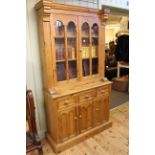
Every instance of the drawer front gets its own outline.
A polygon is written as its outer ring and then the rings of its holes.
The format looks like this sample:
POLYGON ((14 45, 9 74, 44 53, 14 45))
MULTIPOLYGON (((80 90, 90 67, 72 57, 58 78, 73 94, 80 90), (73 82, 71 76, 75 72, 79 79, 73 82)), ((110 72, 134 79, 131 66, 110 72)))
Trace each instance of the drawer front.
POLYGON ((87 91, 79 94, 79 102, 81 102, 92 99, 96 96, 96 91, 94 90, 90 90, 92 91, 87 91))
POLYGON ((58 99, 56 100, 57 108, 58 110, 65 109, 76 104, 75 99, 75 97, 69 96, 65 97, 62 97, 64 98, 58 99))
POLYGON ((97 89, 97 96, 101 96, 104 95, 109 94, 109 86, 104 86, 97 89))

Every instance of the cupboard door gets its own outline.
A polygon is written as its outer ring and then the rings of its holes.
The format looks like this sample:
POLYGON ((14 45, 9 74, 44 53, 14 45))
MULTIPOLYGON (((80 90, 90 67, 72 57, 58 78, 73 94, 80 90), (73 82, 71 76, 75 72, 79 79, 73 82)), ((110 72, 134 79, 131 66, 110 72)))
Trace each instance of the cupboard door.
POLYGON ((80 104, 78 110, 79 108, 78 115, 79 121, 78 125, 79 127, 79 131, 80 133, 85 131, 86 130, 87 130, 93 127, 93 101, 91 100, 87 100, 89 101, 86 101, 80 104))
MULTIPOLYGON (((81 69, 82 71, 81 76, 85 77, 88 76, 93 76, 99 74, 99 57, 100 53, 99 34, 99 30, 100 24, 99 20, 95 17, 79 17, 79 25, 80 43, 81 63, 81 69)), ((102 48, 103 52, 105 51, 102 48)))
POLYGON ((75 136, 77 133, 77 119, 78 121, 77 112, 76 110, 78 109, 75 107, 71 108, 70 109, 58 112, 58 142, 62 142, 71 137, 75 136))
POLYGON ((96 126, 107 121, 108 121, 109 117, 109 95, 105 95, 103 96, 99 96, 96 100, 94 106, 94 126, 96 126))

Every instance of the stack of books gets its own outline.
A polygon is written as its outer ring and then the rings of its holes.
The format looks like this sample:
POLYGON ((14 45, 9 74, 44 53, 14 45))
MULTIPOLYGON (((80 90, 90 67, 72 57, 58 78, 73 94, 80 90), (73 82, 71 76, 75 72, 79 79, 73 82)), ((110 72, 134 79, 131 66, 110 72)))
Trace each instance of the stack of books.
POLYGON ((60 50, 56 50, 56 60, 64 60, 65 58, 65 50, 63 49, 58 49, 60 50))
POLYGON ((82 47, 82 58, 89 58, 89 47, 82 47))
POLYGON ((92 49, 92 57, 97 57, 97 47, 93 46, 92 49))
POLYGON ((68 59, 76 59, 75 50, 75 48, 71 47, 73 48, 68 48, 68 59))

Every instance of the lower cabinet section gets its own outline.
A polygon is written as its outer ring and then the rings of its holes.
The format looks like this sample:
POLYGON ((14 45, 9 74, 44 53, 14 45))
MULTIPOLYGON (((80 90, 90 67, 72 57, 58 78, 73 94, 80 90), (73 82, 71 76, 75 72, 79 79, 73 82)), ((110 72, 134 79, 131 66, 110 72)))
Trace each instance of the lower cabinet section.
POLYGON ((70 146, 74 145, 73 141, 78 141, 83 138, 88 138, 91 134, 95 134, 104 129, 111 126, 111 124, 109 120, 109 106, 111 87, 105 86, 107 87, 104 87, 94 88, 88 91, 85 91, 77 93, 67 96, 54 99, 52 104, 55 108, 55 111, 52 112, 55 113, 55 114, 51 120, 53 120, 53 130, 57 130, 50 133, 48 133, 50 138, 50 142, 56 152, 60 152, 59 151, 67 148, 70 146), (52 139, 53 135, 51 134, 55 134, 56 140, 52 139), (58 146, 64 146, 62 147, 58 148, 60 147, 58 146))

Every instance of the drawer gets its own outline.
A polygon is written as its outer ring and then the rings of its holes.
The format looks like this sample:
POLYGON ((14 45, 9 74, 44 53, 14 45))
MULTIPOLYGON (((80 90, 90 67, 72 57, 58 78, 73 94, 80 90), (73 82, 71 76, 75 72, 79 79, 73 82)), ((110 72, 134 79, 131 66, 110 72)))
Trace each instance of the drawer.
POLYGON ((104 86, 102 87, 101 87, 97 89, 97 96, 103 96, 101 95, 109 94, 109 87, 108 86, 104 86))
POLYGON ((96 91, 94 90, 90 91, 87 91, 79 94, 79 102, 85 101, 86 100, 93 99, 96 95, 96 91))
POLYGON ((75 99, 75 97, 69 96, 65 97, 64 97, 60 99, 57 99, 56 102, 58 110, 65 109, 71 106, 76 104, 75 99))

